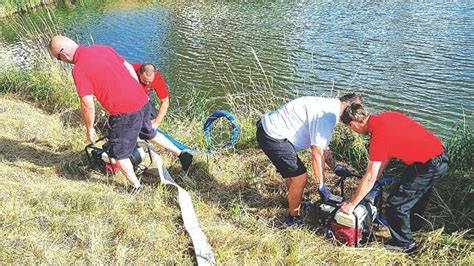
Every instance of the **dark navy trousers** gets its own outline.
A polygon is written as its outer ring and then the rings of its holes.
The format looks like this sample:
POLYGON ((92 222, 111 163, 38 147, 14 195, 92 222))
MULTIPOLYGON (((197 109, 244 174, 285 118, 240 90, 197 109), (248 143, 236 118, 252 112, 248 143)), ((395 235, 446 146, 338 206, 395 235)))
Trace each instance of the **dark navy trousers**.
POLYGON ((433 158, 424 164, 416 163, 408 166, 402 175, 400 185, 393 190, 388 198, 387 217, 390 232, 395 243, 401 246, 407 246, 414 242, 412 231, 416 231, 421 228, 422 216, 426 208, 433 187, 446 172, 448 168, 448 155, 446 150, 440 155, 433 158))

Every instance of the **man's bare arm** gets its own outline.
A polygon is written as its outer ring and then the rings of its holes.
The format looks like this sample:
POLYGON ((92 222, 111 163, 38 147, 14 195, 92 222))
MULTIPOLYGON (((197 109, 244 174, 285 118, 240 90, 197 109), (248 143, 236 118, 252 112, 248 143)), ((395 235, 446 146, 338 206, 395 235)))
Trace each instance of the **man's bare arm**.
POLYGON ((381 168, 382 162, 377 162, 369 161, 368 167, 366 172, 362 178, 352 198, 348 201, 344 202, 341 206, 341 210, 346 213, 351 213, 357 205, 367 194, 372 188, 377 178, 379 171, 381 168))
POLYGON ((389 164, 391 160, 391 158, 388 158, 386 161, 382 162, 382 163, 379 170, 377 174, 376 180, 380 179, 381 176, 389 164))
POLYGON ((152 125, 155 129, 159 127, 165 116, 169 107, 169 97, 165 97, 167 98, 161 99, 161 103, 158 112, 157 117, 153 120, 152 121, 152 125))
POLYGON ((95 96, 89 95, 80 98, 81 106, 81 111, 85 124, 87 132, 86 133, 86 137, 88 141, 93 142, 94 142, 94 138, 95 132, 94 128, 95 112, 95 107, 93 97, 95 96))
POLYGON ((325 158, 323 149, 317 146, 312 146, 311 149, 312 160, 311 161, 314 175, 317 183, 321 185, 324 181, 324 174, 325 158))

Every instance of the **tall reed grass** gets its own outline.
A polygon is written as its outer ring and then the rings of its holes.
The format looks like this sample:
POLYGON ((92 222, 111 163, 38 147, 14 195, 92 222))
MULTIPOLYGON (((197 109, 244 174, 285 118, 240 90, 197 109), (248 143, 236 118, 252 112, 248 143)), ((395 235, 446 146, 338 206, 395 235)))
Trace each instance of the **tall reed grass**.
POLYGON ((29 57, 27 68, 14 64, 14 57, 21 56, 17 54, 10 54, 3 45, 0 48, 5 56, 4 71, 0 73, 0 92, 16 94, 34 102, 42 107, 51 111, 58 111, 67 108, 78 108, 78 102, 70 73, 70 66, 62 64, 52 59, 47 49, 47 45, 51 36, 60 33, 59 27, 53 12, 48 11, 38 20, 34 20, 27 16, 20 17, 11 25, 11 29, 16 33, 19 42, 25 44, 29 57))
POLYGON ((61 0, 2 0, 0 4, 0 19, 14 14, 21 13, 25 13, 29 12, 38 7, 54 4, 62 3, 63 4, 67 2, 75 2, 77 1, 61 0))

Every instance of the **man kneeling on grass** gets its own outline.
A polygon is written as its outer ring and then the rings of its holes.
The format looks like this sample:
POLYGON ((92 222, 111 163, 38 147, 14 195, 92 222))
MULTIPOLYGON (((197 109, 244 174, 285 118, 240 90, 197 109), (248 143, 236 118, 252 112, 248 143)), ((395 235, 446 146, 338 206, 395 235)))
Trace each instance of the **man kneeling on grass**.
POLYGON ((360 95, 353 93, 340 98, 304 97, 298 98, 284 105, 277 110, 266 114, 257 122, 257 140, 260 147, 272 162, 285 180, 288 191, 289 213, 284 222, 283 227, 303 224, 303 219, 300 215, 300 207, 304 190, 308 177, 307 170, 297 154, 300 151, 311 148, 311 162, 319 193, 323 201, 327 201, 331 197, 331 192, 324 184, 324 170, 326 161, 338 176, 345 177, 352 175, 347 169, 337 164, 332 158, 328 146, 336 125, 343 110, 353 102, 364 103, 360 95))
POLYGON ((440 140, 431 132, 406 115, 396 112, 385 112, 378 115, 371 115, 359 104, 352 104, 345 109, 341 118, 342 122, 355 132, 362 134, 370 134, 369 161, 366 172, 361 180, 353 197, 341 205, 341 210, 346 213, 352 213, 354 209, 372 188, 376 180, 380 178, 392 158, 398 159, 408 165, 402 174, 400 184, 393 189, 388 199, 387 218, 392 239, 384 245, 389 250, 405 252, 409 253, 415 250, 416 246, 412 232, 421 229, 422 215, 425 209, 433 187, 446 172, 448 167, 448 155, 440 140))
MULTIPOLYGON (((136 72, 140 84, 148 95, 149 99, 148 103, 150 112, 150 117, 153 129, 157 129, 161 123, 165 116, 169 107, 169 97, 168 88, 165 80, 162 75, 158 72, 153 64, 147 63, 135 63, 131 64, 136 72), (160 102, 160 105, 158 111, 153 100, 155 93, 160 102)), ((188 170, 193 157, 191 153, 181 150, 168 139, 160 132, 156 132, 157 144, 176 155, 181 163, 184 171, 188 170)))

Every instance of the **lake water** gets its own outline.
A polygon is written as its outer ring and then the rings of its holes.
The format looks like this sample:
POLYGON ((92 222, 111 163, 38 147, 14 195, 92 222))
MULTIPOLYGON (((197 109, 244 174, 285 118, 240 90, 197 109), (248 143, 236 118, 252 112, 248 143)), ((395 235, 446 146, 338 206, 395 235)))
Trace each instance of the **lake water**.
POLYGON ((397 110, 407 113, 429 128, 442 135, 458 124, 466 123, 473 126, 474 102, 474 6, 468 3, 412 3, 408 2, 386 3, 338 3, 316 2, 286 3, 237 3, 220 1, 207 3, 169 3, 136 5, 112 4, 76 9, 72 11, 57 10, 55 16, 66 24, 64 32, 82 43, 96 43, 111 45, 130 62, 154 62, 166 78, 173 95, 179 95, 185 90, 211 91, 213 96, 223 95, 220 78, 231 73, 235 83, 248 84, 255 68, 254 49, 276 92, 282 93, 290 91, 303 95, 331 96, 353 90, 363 93, 370 111, 397 110))

